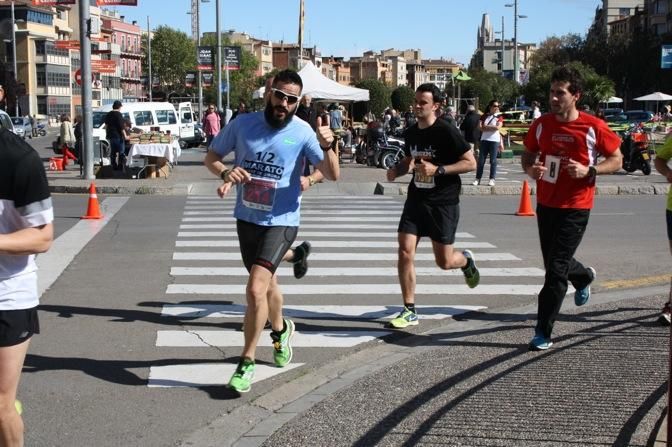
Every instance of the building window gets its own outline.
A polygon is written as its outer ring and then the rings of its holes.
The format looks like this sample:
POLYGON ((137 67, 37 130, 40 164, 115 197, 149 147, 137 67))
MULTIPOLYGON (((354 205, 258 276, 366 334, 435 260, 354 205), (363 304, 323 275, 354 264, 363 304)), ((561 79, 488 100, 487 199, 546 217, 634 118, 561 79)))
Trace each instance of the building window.
POLYGON ((44 56, 46 53, 46 44, 45 40, 35 40, 36 51, 36 55, 40 56, 44 56))
POLYGON ((30 10, 28 9, 26 17, 28 22, 32 22, 47 25, 53 25, 53 16, 47 13, 30 10))
POLYGON ((37 113, 41 115, 46 115, 48 114, 47 107, 47 97, 45 96, 38 96, 37 99, 37 113))
POLYGON ((37 65, 36 68, 36 78, 37 86, 40 87, 46 87, 46 66, 44 65, 37 65))

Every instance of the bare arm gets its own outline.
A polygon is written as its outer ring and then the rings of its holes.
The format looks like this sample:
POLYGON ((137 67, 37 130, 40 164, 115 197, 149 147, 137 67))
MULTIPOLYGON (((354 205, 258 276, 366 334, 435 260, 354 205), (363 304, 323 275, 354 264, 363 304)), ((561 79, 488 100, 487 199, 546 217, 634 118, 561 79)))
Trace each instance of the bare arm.
POLYGON ((13 255, 27 255, 47 252, 50 247, 53 240, 53 224, 49 223, 41 226, 22 229, 12 233, 4 234, 0 234, 0 254, 13 255))
POLYGON ((654 161, 655 168, 660 174, 666 177, 668 183, 672 183, 672 170, 668 166, 668 159, 665 159, 659 156, 657 156, 654 161))
POLYGON ((219 178, 221 174, 227 167, 221 162, 221 158, 218 154, 211 150, 209 150, 206 155, 204 160, 204 164, 211 173, 219 178))
MULTIPOLYGON (((446 175, 455 175, 470 172, 476 169, 476 161, 471 150, 469 150, 461 155, 460 159, 455 163, 443 166, 446 175)), ((415 169, 423 175, 428 176, 434 176, 439 166, 435 165, 428 161, 423 160, 421 163, 415 163, 415 169)))
POLYGON ((412 157, 409 156, 402 159, 397 165, 392 167, 388 169, 387 173, 386 173, 388 181, 394 181, 398 177, 402 176, 408 173, 411 168, 411 164, 413 161, 412 157))
POLYGON ((340 176, 340 168, 337 154, 332 150, 324 150, 324 149, 329 148, 334 140, 333 133, 328 126, 322 125, 324 126, 317 127, 316 134, 320 147, 323 148, 324 152, 324 159, 315 166, 322 174, 326 178, 335 182, 340 176))

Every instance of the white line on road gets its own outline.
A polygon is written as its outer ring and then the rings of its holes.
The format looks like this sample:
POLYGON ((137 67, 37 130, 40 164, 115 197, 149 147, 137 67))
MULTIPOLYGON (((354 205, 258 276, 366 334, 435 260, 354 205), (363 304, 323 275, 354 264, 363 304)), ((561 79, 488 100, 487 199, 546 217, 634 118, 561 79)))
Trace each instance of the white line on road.
MULTIPOLYGON (((375 222, 398 222, 399 217, 397 216, 388 217, 368 216, 364 218, 358 218, 357 216, 341 217, 337 216, 331 217, 318 217, 312 216, 304 217, 303 214, 300 220, 301 223, 306 222, 368 222, 366 223, 375 222)), ((181 220, 184 222, 235 222, 236 220, 233 216, 227 217, 186 217, 181 220)))
MULTIPOLYGON (((316 209, 302 210, 301 215, 325 216, 334 215, 351 215, 355 217, 361 215, 394 215, 398 217, 401 212, 401 208, 398 208, 398 213, 393 213, 388 210, 370 210, 372 209, 364 210, 318 210, 316 209)), ((213 210, 209 211, 185 211, 184 215, 192 216, 203 215, 229 215, 233 212, 230 210, 213 210)))
MULTIPOLYGON (((310 256, 310 261, 397 261, 397 253, 315 253, 310 256)), ((236 251, 234 252, 175 252, 173 255, 173 260, 184 261, 240 260, 240 253, 236 251)), ((521 259, 509 253, 475 253, 477 262, 484 261, 520 261, 521 259)), ((430 254, 418 253, 414 258, 418 261, 434 261, 434 255, 430 254)))
POLYGON ((38 277, 38 292, 40 296, 54 283, 75 257, 105 226, 124 205, 128 201, 129 197, 107 197, 100 206, 103 218, 99 220, 81 220, 68 230, 60 235, 53 243, 49 251, 36 257, 36 262, 39 270, 38 277))
MULTIPOLYGON (((309 277, 340 276, 356 277, 373 276, 397 277, 398 273, 396 268, 388 267, 333 267, 325 268, 312 266, 309 270, 309 277)), ((233 277, 237 276, 246 278, 250 275, 244 267, 171 267, 170 276, 218 276, 233 277)), ((479 271, 481 277, 545 277, 545 270, 538 268, 490 268, 480 267, 479 271)), ((444 271, 437 267, 416 267, 416 276, 462 276, 460 269, 444 271)), ((275 272, 281 277, 293 277, 293 268, 281 267, 275 272)))
MULTIPOLYGON (((319 237, 330 238, 334 237, 341 238, 388 238, 397 239, 397 231, 391 231, 374 233, 358 232, 343 232, 321 231, 304 231, 299 227, 299 233, 300 238, 313 237, 319 237)), ((237 235, 236 231, 193 232, 191 231, 187 232, 179 231, 177 237, 179 238, 202 237, 234 238, 235 246, 238 246, 237 235)), ((462 238, 471 238, 468 233, 457 233, 455 237, 462 238)), ((488 244, 487 248, 494 248, 492 244, 488 244)), ((426 238, 425 242, 430 242, 426 238)), ((471 245, 475 247, 480 245, 471 245)), ((474 243, 481 244, 483 243, 474 243)))
MULTIPOLYGON (((191 387, 222 386, 227 385, 229 379, 234 372, 237 366, 236 364, 220 363, 196 363, 192 364, 181 364, 161 366, 151 366, 149 374, 148 387, 191 387)), ((257 383, 261 381, 295 368, 302 366, 302 363, 291 363, 282 368, 260 364, 256 364, 253 383, 257 383)))
MULTIPOLYGON (((397 248, 399 244, 395 241, 348 241, 336 240, 324 241, 311 239, 311 245, 316 248, 397 248)), ((198 240, 176 241, 176 247, 239 247, 240 243, 237 239, 233 240, 230 239, 226 240, 198 240)), ((486 242, 454 242, 453 248, 496 248, 496 246, 486 242)), ((431 241, 427 240, 421 240, 420 245, 424 247, 431 247, 431 241)), ((302 233, 302 236, 309 236, 306 231, 306 234, 302 233)))
MULTIPOLYGON (((346 318, 367 320, 390 319, 397 315, 401 310, 400 306, 365 305, 361 306, 355 305, 313 305, 309 306, 295 305, 283 305, 283 313, 286 317, 306 319, 341 319, 346 318)), ((246 306, 241 304, 169 304, 163 306, 161 316, 190 319, 197 318, 243 318, 246 311, 246 306)), ((443 319, 473 311, 487 309, 483 306, 455 305, 416 305, 417 310, 422 319, 443 319)))
MULTIPOLYGON (((375 207, 375 209, 396 210, 401 211, 403 208, 403 204, 362 204, 332 205, 307 205, 305 204, 301 206, 302 211, 311 210, 349 210, 370 209, 375 207)), ((219 210, 224 211, 224 210, 232 212, 235 207, 212 204, 213 205, 191 205, 187 204, 184 209, 187 211, 206 210, 219 210)))
MULTIPOLYGON (((313 295, 316 300, 326 295, 358 295, 362 296, 379 295, 395 295, 399 293, 399 286, 396 282, 384 284, 287 284, 282 286, 282 291, 285 296, 294 295, 313 295)), ((464 284, 417 284, 416 289, 416 295, 438 294, 445 295, 537 295, 543 284, 482 284, 473 289, 464 284)), ((245 296, 246 290, 246 284, 169 284, 166 290, 166 294, 227 295, 245 296)))
MULTIPOLYGON (((211 346, 226 347, 242 347, 244 343, 244 337, 242 332, 233 330, 197 330, 193 331, 158 331, 156 345, 162 347, 207 347, 211 346)), ((393 331, 341 330, 324 329, 319 331, 297 331, 292 340, 292 347, 349 348, 388 335, 393 331)), ((264 330, 261 335, 261 340, 270 340, 270 330, 264 330)))

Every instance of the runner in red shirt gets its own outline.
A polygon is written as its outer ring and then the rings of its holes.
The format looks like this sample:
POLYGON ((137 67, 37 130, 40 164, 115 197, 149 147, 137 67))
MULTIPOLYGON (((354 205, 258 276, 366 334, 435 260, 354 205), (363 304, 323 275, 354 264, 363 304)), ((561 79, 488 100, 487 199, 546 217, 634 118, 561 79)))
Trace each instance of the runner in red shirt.
POLYGON ((595 268, 584 266, 573 257, 580 243, 586 228, 593 203, 596 175, 612 173, 621 168, 620 138, 601 120, 591 115, 578 111, 576 105, 582 93, 583 80, 579 72, 572 68, 564 66, 556 69, 552 74, 549 100, 551 113, 543 115, 532 124, 524 142, 526 149, 521 158, 522 167, 528 175, 537 181, 537 219, 542 253, 546 272, 544 285, 538 296, 538 314, 535 335, 529 345, 531 350, 546 350, 552 346, 551 333, 570 281, 576 289, 574 298, 577 306, 585 304, 590 296, 590 285, 595 278, 595 268), (596 153, 603 155, 605 159, 596 165, 596 153))

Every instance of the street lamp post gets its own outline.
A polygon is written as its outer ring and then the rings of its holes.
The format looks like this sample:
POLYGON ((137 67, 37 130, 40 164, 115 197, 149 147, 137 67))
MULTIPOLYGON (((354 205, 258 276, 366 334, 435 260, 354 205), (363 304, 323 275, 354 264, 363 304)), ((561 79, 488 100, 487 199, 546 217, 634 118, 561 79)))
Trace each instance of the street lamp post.
POLYGON ((12 44, 13 64, 14 78, 16 86, 15 90, 15 116, 18 117, 19 115, 18 92, 18 73, 17 69, 16 38, 16 32, 15 25, 16 27, 15 14, 15 2, 12 0, 11 5, 11 12, 12 34, 12 44))
POLYGON ((516 83, 520 83, 520 79, 519 54, 518 50, 517 29, 517 22, 519 18, 527 18, 527 16, 518 14, 518 0, 514 0, 514 3, 510 4, 505 4, 506 7, 514 7, 514 36, 513 40, 514 58, 514 80, 516 83))
POLYGON ((216 23, 217 45, 217 109, 220 113, 222 110, 222 90, 221 92, 222 84, 222 46, 220 26, 220 0, 216 0, 216 23))

